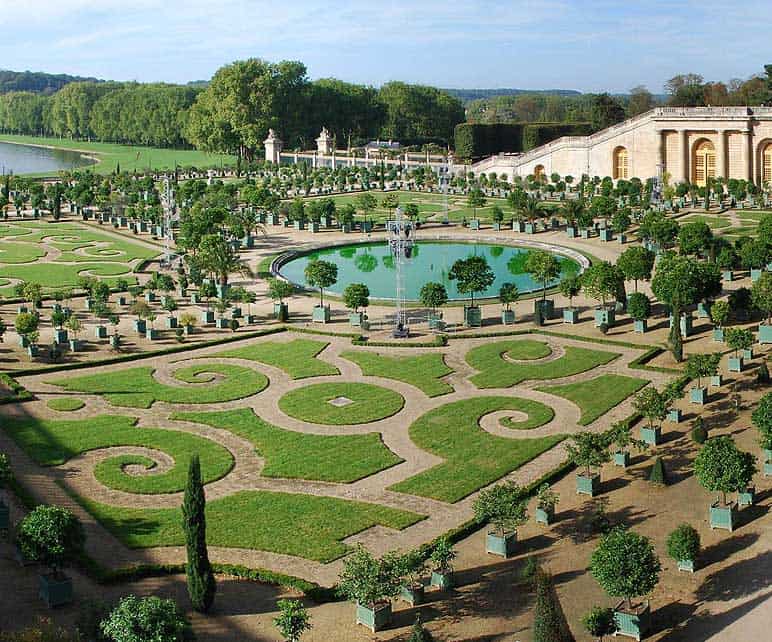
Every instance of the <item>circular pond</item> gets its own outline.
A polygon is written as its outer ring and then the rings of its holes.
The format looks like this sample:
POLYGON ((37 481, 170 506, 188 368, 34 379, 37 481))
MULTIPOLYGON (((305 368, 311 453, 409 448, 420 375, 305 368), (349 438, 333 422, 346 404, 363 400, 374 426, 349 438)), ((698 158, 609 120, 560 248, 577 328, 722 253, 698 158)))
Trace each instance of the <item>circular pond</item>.
MULTIPOLYGON (((541 284, 534 281, 525 271, 524 265, 531 248, 482 243, 427 241, 418 241, 413 250, 412 258, 406 262, 406 299, 418 301, 421 287, 428 282, 440 282, 445 285, 451 300, 469 298, 458 294, 455 282, 448 279, 448 273, 456 260, 476 255, 485 257, 495 274, 495 281, 489 289, 480 294, 484 297, 496 297, 503 282, 514 282, 521 293, 541 289, 541 284)), ((338 267, 338 279, 336 284, 327 290, 339 295, 349 283, 365 283, 369 288, 371 297, 377 299, 393 299, 395 295, 395 265, 386 242, 329 247, 320 249, 292 257, 279 267, 279 273, 292 282, 307 288, 304 271, 310 260, 321 259, 335 263, 338 267)), ((581 257, 567 250, 562 254, 555 247, 553 252, 561 264, 561 276, 578 273, 581 269, 579 261, 581 257)))

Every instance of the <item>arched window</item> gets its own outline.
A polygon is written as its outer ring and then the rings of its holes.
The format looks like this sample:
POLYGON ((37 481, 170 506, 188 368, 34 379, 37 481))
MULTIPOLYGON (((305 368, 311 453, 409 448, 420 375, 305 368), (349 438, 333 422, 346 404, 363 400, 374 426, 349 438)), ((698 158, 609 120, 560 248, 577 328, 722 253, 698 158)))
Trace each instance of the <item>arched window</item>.
POLYGON ((537 182, 541 181, 544 177, 545 169, 543 165, 540 164, 535 166, 533 174, 534 176, 534 180, 537 182))
POLYGON ((772 143, 768 143, 765 147, 762 153, 762 183, 764 184, 772 182, 772 143))
POLYGON ((699 186, 705 186, 708 178, 716 178, 716 155, 713 143, 707 140, 703 140, 695 147, 693 162, 693 182, 699 186))
POLYGON ((613 159, 613 179, 628 179, 629 177, 628 152, 626 148, 622 147, 618 147, 614 150, 613 159))

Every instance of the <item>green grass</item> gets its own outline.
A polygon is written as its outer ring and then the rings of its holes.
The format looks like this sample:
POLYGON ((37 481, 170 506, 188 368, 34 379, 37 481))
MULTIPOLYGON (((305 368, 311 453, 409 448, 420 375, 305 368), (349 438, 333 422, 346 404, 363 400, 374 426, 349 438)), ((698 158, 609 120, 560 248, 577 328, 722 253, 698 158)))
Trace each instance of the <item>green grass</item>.
POLYGON ((581 411, 580 425, 588 425, 600 417, 649 383, 649 380, 613 374, 604 374, 592 379, 564 385, 539 387, 538 390, 565 398, 577 405, 581 411))
POLYGON ((246 408, 220 412, 178 413, 172 415, 171 419, 189 421, 227 430, 245 439, 253 444, 257 453, 266 460, 261 475, 271 477, 349 483, 388 468, 402 461, 384 445, 379 434, 375 433, 363 435, 319 435, 302 433, 283 429, 264 421, 251 410, 246 408))
POLYGON ((537 402, 513 397, 488 397, 484 396, 450 403, 425 413, 410 426, 409 433, 412 440, 419 448, 443 458, 444 462, 394 485, 390 489, 399 492, 423 496, 451 503, 456 502, 513 471, 561 441, 565 437, 561 435, 539 438, 506 438, 493 435, 481 429, 479 423, 481 417, 494 411, 511 410, 527 413, 530 418, 523 422, 513 422, 511 428, 526 430, 545 424, 554 416, 551 408, 537 402))
POLYGON ((216 373, 226 377, 223 381, 205 385, 173 387, 162 384, 155 380, 152 367, 138 367, 112 372, 107 375, 103 373, 78 377, 70 377, 46 382, 73 391, 102 395, 112 405, 136 408, 149 408, 155 402, 202 404, 222 402, 248 397, 262 391, 268 384, 267 377, 251 369, 235 365, 209 363, 177 369, 172 375, 181 382, 202 384, 213 380, 216 373))
POLYGON ((469 378, 477 388, 507 388, 527 380, 543 380, 560 378, 584 372, 607 363, 620 356, 619 353, 566 346, 564 355, 551 361, 530 363, 515 363, 503 357, 525 361, 538 359, 551 354, 550 346, 541 342, 528 340, 489 343, 474 348, 467 353, 466 360, 469 365, 480 372, 469 378))
POLYGON ((697 215, 689 216, 682 221, 687 222, 704 222, 713 230, 730 227, 731 223, 728 219, 721 216, 697 215))
MULTIPOLYGON (((341 541, 375 525, 401 530, 423 519, 422 515, 374 504, 308 495, 261 491, 242 491, 226 497, 208 502, 206 507, 207 541, 210 546, 251 549, 296 556, 320 562, 331 562, 352 550, 341 541)), ((78 497, 79 502, 114 535, 128 547, 137 548, 184 545, 181 511, 177 509, 141 509, 110 506, 78 497)))
POLYGON ((42 466, 60 465, 79 454, 96 449, 118 446, 139 446, 162 451, 174 459, 174 467, 165 473, 142 476, 128 476, 122 468, 128 463, 153 464, 146 458, 134 455, 113 457, 100 461, 95 468, 95 476, 103 484, 114 489, 132 493, 153 494, 177 492, 184 489, 190 459, 193 454, 200 455, 203 480, 207 483, 225 476, 233 466, 233 459, 229 451, 213 441, 183 432, 156 428, 137 427, 134 417, 102 415, 84 420, 5 419, 3 428, 35 462, 42 466))
MULTIPOLYGON (((113 263, 81 263, 76 265, 49 262, 45 263, 37 263, 0 266, 0 277, 39 283, 43 288, 48 290, 75 286, 80 276, 90 275, 99 277, 110 285, 114 285, 118 278, 123 278, 131 284, 137 283, 136 279, 131 273, 131 269, 128 265, 113 263)), ((10 292, 10 288, 7 292, 2 292, 7 296, 10 292)))
POLYGON ((373 352, 358 350, 342 352, 340 356, 358 365, 365 376, 376 376, 397 380, 417 387, 430 397, 434 397, 453 392, 453 387, 440 379, 450 374, 454 371, 445 364, 443 355, 435 353, 412 356, 403 356, 393 357, 373 352))
POLYGON ((293 379, 339 374, 339 370, 334 366, 318 358, 317 355, 328 346, 329 342, 304 339, 296 339, 288 342, 258 342, 251 345, 214 354, 213 357, 237 358, 260 362, 282 369, 293 379))
POLYGON ((57 149, 65 149, 85 152, 90 155, 97 156, 100 162, 89 167, 97 173, 106 174, 113 173, 119 164, 122 171, 144 170, 148 168, 159 169, 174 169, 176 165, 184 167, 193 166, 200 168, 220 166, 224 164, 235 164, 235 158, 227 155, 211 154, 194 150, 180 150, 69 140, 55 138, 2 134, 0 138, 0 142, 8 142, 46 146, 57 149))
POLYGON ((6 264, 31 263, 46 255, 45 249, 36 244, 24 242, 8 241, 0 241, 0 263, 6 264))
POLYGON ((342 382, 314 384, 288 392, 278 401, 281 411, 294 418, 312 423, 332 425, 350 425, 374 422, 393 415, 400 411, 404 404, 404 399, 400 394, 379 386, 361 383, 342 382), (354 403, 341 407, 337 407, 327 402, 337 397, 349 398, 354 403))
POLYGON ((46 405, 50 409, 61 412, 76 411, 84 407, 85 406, 85 402, 79 398, 66 396, 49 400, 46 405))

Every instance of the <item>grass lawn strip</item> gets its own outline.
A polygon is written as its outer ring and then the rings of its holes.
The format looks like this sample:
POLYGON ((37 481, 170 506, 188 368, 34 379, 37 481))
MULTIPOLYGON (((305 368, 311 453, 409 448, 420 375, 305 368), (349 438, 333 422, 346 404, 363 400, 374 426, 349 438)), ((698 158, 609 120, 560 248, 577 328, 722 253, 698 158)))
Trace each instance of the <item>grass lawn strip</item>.
POLYGON ((269 365, 277 367, 284 371, 293 379, 301 379, 310 377, 334 375, 339 374, 339 370, 334 366, 317 358, 318 354, 328 346, 329 342, 306 339, 295 339, 288 342, 257 342, 251 345, 218 353, 210 356, 225 358, 237 358, 260 362, 269 365))
POLYGON ((55 380, 46 382, 68 390, 101 395, 113 405, 136 408, 150 408, 154 402, 203 404, 229 401, 248 397, 262 391, 268 384, 267 378, 262 374, 251 369, 235 365, 209 363, 177 369, 173 374, 175 378, 183 382, 200 384, 212 379, 216 372, 226 377, 223 381, 204 386, 171 387, 160 383, 153 377, 154 367, 131 368, 112 372, 55 380))
POLYGON ((415 356, 392 357, 377 353, 361 350, 343 352, 340 356, 358 365, 365 376, 377 376, 397 380, 417 387, 430 397, 439 396, 453 392, 453 387, 440 379, 454 372, 446 365, 442 354, 434 353, 415 356))
POLYGON ((85 402, 78 398, 67 396, 63 397, 51 399, 46 403, 47 407, 53 410, 63 412, 77 411, 85 406, 85 402))
POLYGON ((101 460, 95 468, 95 477, 107 487, 126 492, 142 494, 156 494, 182 491, 185 487, 189 462, 192 455, 197 454, 201 457, 202 478, 208 483, 225 476, 233 467, 233 459, 229 451, 214 441, 184 432, 156 428, 138 427, 133 417, 102 415, 84 420, 6 419, 3 423, 4 429, 36 463, 42 466, 60 465, 82 453, 102 448, 121 446, 138 446, 162 451, 174 459, 174 468, 163 473, 140 476, 128 476, 123 469, 127 463, 153 464, 147 458, 136 455, 124 455, 101 460))
POLYGON ((538 402, 514 397, 478 397, 453 402, 431 410, 416 420, 409 428, 410 439, 420 448, 443 458, 445 462, 396 484, 389 489, 399 492, 423 496, 452 503, 460 500, 479 489, 503 477, 552 447, 563 439, 563 435, 538 438, 524 438, 510 439, 490 434, 480 428, 479 421, 485 415, 495 411, 512 410, 527 413, 530 418, 524 422, 512 422, 512 428, 532 429, 549 421, 553 415, 551 410, 538 402))
MULTIPOLYGON (((242 491, 226 497, 208 502, 206 507, 207 529, 207 541, 210 546, 252 549, 296 556, 320 562, 329 562, 346 554, 351 549, 340 541, 373 526, 378 525, 401 530, 421 520, 424 516, 375 504, 324 497, 264 491, 242 491)), ((111 506, 75 497, 89 512, 124 544, 132 548, 184 545, 181 510, 177 509, 140 509, 111 506)))
POLYGON ((540 387, 536 389, 543 392, 560 396, 576 404, 581 411, 580 425, 588 425, 600 417, 649 383, 649 380, 613 374, 604 374, 589 380, 563 385, 540 387))
POLYGON ((314 384, 288 392, 279 401, 279 408, 286 414, 299 420, 313 423, 331 425, 351 425, 369 423, 389 417, 400 411, 404 405, 404 399, 400 394, 382 387, 370 384, 346 382, 314 384), (338 407, 328 402, 340 397, 346 398, 353 403, 338 407))
POLYGON ((256 452, 266 460, 261 475, 269 477, 349 483, 381 471, 403 461, 384 445, 379 434, 375 433, 363 435, 314 435, 282 429, 264 421, 250 409, 239 409, 220 412, 178 413, 172 415, 171 419, 199 423, 230 431, 254 444, 256 452))
POLYGON ((511 359, 538 359, 538 356, 519 356, 523 354, 540 354, 533 345, 518 349, 517 344, 524 343, 537 343, 549 349, 546 344, 534 341, 524 340, 491 343, 476 347, 469 351, 466 356, 467 363, 480 372, 470 377, 470 381, 479 388, 507 388, 527 380, 540 380, 555 379, 573 375, 590 370, 598 366, 603 365, 619 357, 619 353, 566 346, 564 355, 554 360, 541 363, 514 363, 503 358, 505 354, 511 359))
POLYGON ((31 263, 46 255, 45 249, 36 244, 24 242, 20 242, 12 241, 13 242, 0 241, 0 263, 6 264, 31 263))

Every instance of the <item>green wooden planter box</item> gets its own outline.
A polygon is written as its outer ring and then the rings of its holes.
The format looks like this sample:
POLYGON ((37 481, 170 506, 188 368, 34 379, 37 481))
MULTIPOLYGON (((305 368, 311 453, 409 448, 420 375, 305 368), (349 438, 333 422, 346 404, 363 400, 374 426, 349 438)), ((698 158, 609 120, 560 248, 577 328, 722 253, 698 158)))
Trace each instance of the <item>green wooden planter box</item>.
POLYGON ((667 417, 668 421, 675 423, 680 423, 682 420, 682 411, 677 408, 673 408, 668 411, 667 417))
POLYGON ((215 323, 215 327, 218 329, 227 329, 230 327, 229 324, 229 319, 225 318, 218 318, 215 323))
POLYGON ((110 344, 112 349, 117 350, 120 346, 120 336, 114 334, 110 336, 110 344))
POLYGON ((27 352, 29 357, 37 357, 39 354, 39 348, 36 344, 31 344, 27 346, 27 352))
POLYGON ((257 324, 259 321, 259 316, 254 314, 251 314, 246 317, 247 323, 248 324, 257 324))
POLYGON ((574 308, 567 308, 563 310, 563 323, 575 324, 579 322, 579 310, 574 308))
POLYGON ((759 344, 772 343, 772 325, 762 324, 759 325, 758 332, 758 340, 759 344))
POLYGON ((71 339, 69 342, 69 347, 70 351, 75 352, 80 351, 82 348, 83 343, 79 340, 75 339, 71 339))
POLYGON ((203 310, 201 313, 201 323, 205 325, 209 325, 214 323, 215 315, 214 311, 210 310, 203 310))
POLYGON ((748 487, 738 490, 738 506, 751 506, 755 504, 755 497, 756 491, 755 487, 748 487))
POLYGON ((106 326, 102 325, 95 326, 95 339, 103 339, 107 338, 108 334, 106 326))
POLYGON ((239 307, 233 307, 231 310, 231 315, 230 315, 232 319, 238 319, 243 317, 242 309, 239 307))
POLYGON ((566 236, 571 239, 576 238, 577 234, 576 228, 570 226, 566 228, 566 236))
POLYGON ((621 635, 633 638, 637 640, 641 640, 645 637, 651 626, 651 617, 650 608, 648 604, 636 610, 635 614, 622 609, 623 603, 619 603, 614 611, 614 618, 618 629, 615 635, 621 635))
POLYGON ((752 348, 748 348, 741 351, 743 360, 745 361, 749 361, 753 360, 754 357, 752 348))
POLYGON ((650 445, 658 445, 661 441, 661 427, 658 426, 653 428, 643 426, 640 431, 641 435, 641 440, 650 445))
POLYGON ((493 532, 488 532, 486 536, 486 552, 490 554, 501 556, 507 558, 513 554, 516 547, 517 539, 517 531, 512 531, 503 535, 493 532))
POLYGON ((480 221, 477 219, 473 219, 469 221, 469 229, 474 230, 479 230, 480 228, 480 221))
POLYGON ((153 328, 147 328, 145 336, 147 340, 157 340, 160 336, 160 334, 158 330, 153 328))
POLYGON ((585 228, 580 230, 580 235, 582 239, 588 239, 590 236, 590 230, 585 228))
POLYGON ((710 529, 723 529, 733 531, 736 523, 738 514, 737 505, 733 503, 727 506, 721 506, 715 501, 710 507, 710 529))
POLYGON ((313 310, 312 317, 313 322, 326 323, 330 322, 330 310, 329 306, 315 306, 313 310))
POLYGON ((65 329, 58 329, 54 331, 54 339, 55 343, 60 344, 66 344, 68 341, 68 331, 65 329))
POLYGON ((276 319, 282 322, 286 321, 288 318, 288 304, 284 303, 274 303, 273 311, 276 319))
POLYGON ((599 489, 600 483, 600 475, 596 474, 588 476, 581 474, 576 474, 576 490, 577 494, 586 494, 591 496, 591 497, 596 495, 599 489))
POLYGON ((360 312, 351 312, 349 315, 349 322, 352 327, 361 327, 362 323, 364 319, 364 314, 360 312))
POLYGON ((627 241, 627 237, 624 233, 620 233, 618 236, 618 240, 619 244, 625 244, 627 241))
POLYGON ((430 586, 438 588, 440 590, 446 590, 454 586, 454 578, 452 573, 443 573, 435 570, 431 572, 430 582, 430 586))
POLYGON ((690 391, 690 402, 694 404, 698 404, 703 405, 707 402, 707 389, 703 387, 693 387, 690 391))
POLYGON ((72 581, 68 578, 63 576, 58 578, 51 575, 39 575, 39 597, 46 603, 49 608, 54 608, 68 604, 73 601, 73 588, 72 581))
POLYGON ((124 306, 128 305, 128 302, 127 297, 123 296, 119 296, 118 299, 118 304, 122 306, 124 306))
POLYGON ((247 235, 241 239, 242 246, 247 249, 251 249, 254 248, 254 237, 250 235, 247 235))
POLYGON ((535 234, 537 231, 537 227, 535 223, 526 223, 525 226, 525 233, 528 234, 535 234))
POLYGON ((678 571, 682 571, 694 573, 695 569, 695 564, 694 560, 678 560, 677 565, 678 571))
POLYGON ((294 228, 299 231, 302 231, 306 229, 306 225, 304 221, 296 220, 294 223, 294 228))
POLYGON ((356 623, 364 626, 368 628, 374 633, 386 627, 391 622, 392 616, 392 608, 391 603, 383 603, 375 606, 375 608, 371 608, 358 604, 356 606, 356 623))
POLYGON ((722 279, 727 282, 732 282, 733 280, 733 271, 731 270, 723 270, 722 273, 722 279))
POLYGON ((554 318, 555 313, 554 308, 554 300, 550 299, 534 299, 534 314, 540 309, 542 313, 542 317, 546 320, 554 318))
POLYGON ((147 326, 145 320, 141 319, 134 320, 134 330, 139 334, 145 334, 147 326))
POLYGON ((710 378, 710 386, 717 387, 718 387, 722 386, 723 382, 723 375, 719 374, 715 374, 717 375, 711 375, 710 378))
POLYGON ((547 509, 541 508, 537 506, 535 513, 535 519, 537 523, 541 523, 546 525, 550 525, 554 521, 554 517, 555 511, 554 507, 547 509))
POLYGON ((10 510, 8 506, 0 499, 0 532, 7 532, 10 527, 10 510))
POLYGON ((599 308, 594 311, 595 327, 599 327, 604 324, 610 327, 614 325, 615 321, 615 310, 612 308, 599 308))
POLYGON ((511 325, 515 323, 515 310, 502 310, 501 321, 503 325, 511 325))
POLYGON ((268 216, 268 221, 271 225, 276 226, 280 225, 281 221, 279 215, 272 214, 268 216))
POLYGON ((415 606, 423 604, 425 600, 425 590, 422 584, 410 587, 404 586, 400 587, 400 598, 404 601, 412 606, 415 606))
MULTIPOLYGON (((691 313, 682 313, 680 321, 681 332, 683 337, 687 337, 692 335, 693 331, 693 318, 691 313)), ((673 318, 672 313, 669 318, 669 327, 673 328, 672 327, 673 323, 673 318)))
POLYGON ((493 225, 493 230, 496 231, 500 231, 501 229, 501 223, 499 222, 494 222, 493 225))
POLYGON ((710 310, 713 304, 703 302, 699 302, 697 308, 697 318, 710 318, 710 310))
POLYGON ((512 220, 512 230, 520 233, 524 232, 525 228, 525 224, 523 221, 519 220, 512 220))
POLYGON ((149 291, 145 293, 145 298, 147 303, 151 303, 155 302, 156 298, 155 293, 151 291, 149 291))
POLYGON ((609 242, 613 240, 613 233, 611 230, 607 229, 602 229, 600 232, 600 240, 605 242, 609 242))
POLYGON ((760 278, 762 273, 762 269, 758 269, 752 268, 750 272, 751 281, 754 282, 758 281, 760 278))
POLYGON ((763 474, 765 477, 770 476, 772 476, 772 461, 765 461, 763 465, 763 474))
POLYGON ((728 357, 728 370, 731 372, 742 372, 744 363, 742 357, 728 357))
POLYGON ((481 310, 479 306, 464 306, 464 325, 467 327, 481 327, 481 310))
POLYGON ((714 328, 712 332, 712 337, 713 341, 723 343, 724 341, 724 332, 723 328, 714 328))
POLYGON ((614 464, 625 468, 629 465, 630 461, 630 455, 628 451, 618 451, 614 453, 613 458, 614 464))
POLYGON ((171 316, 170 316, 166 318, 166 328, 169 329, 176 329, 178 326, 178 321, 177 317, 171 316))
POLYGON ((428 321, 429 329, 441 331, 446 327, 444 321, 441 316, 429 316, 428 321))
POLYGON ((92 299, 86 298, 83 303, 84 303, 84 310, 89 311, 91 311, 94 303, 92 299))

